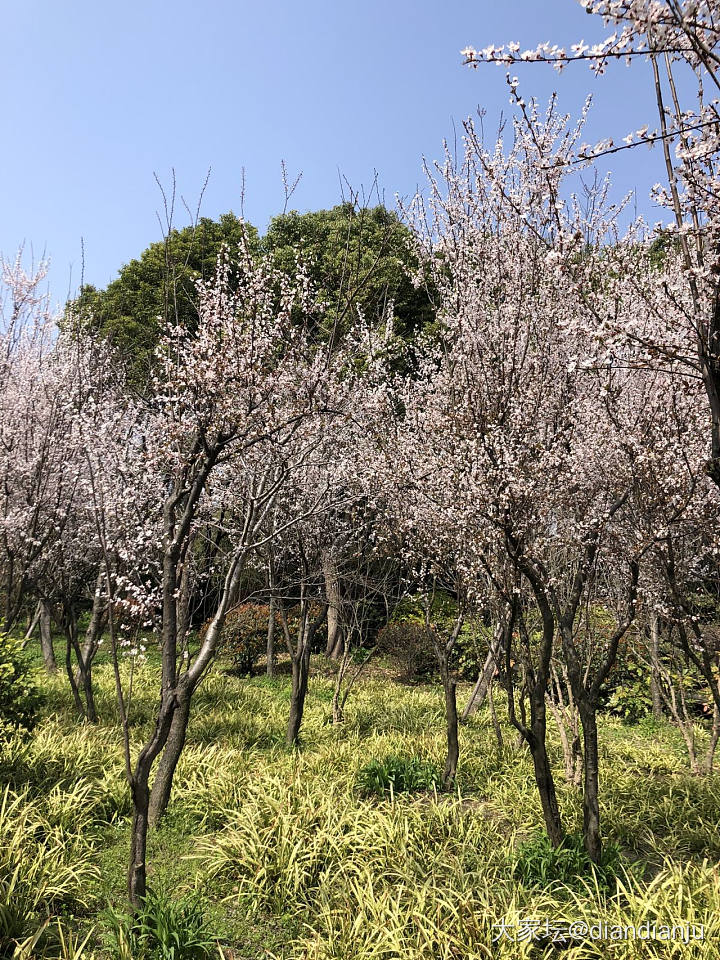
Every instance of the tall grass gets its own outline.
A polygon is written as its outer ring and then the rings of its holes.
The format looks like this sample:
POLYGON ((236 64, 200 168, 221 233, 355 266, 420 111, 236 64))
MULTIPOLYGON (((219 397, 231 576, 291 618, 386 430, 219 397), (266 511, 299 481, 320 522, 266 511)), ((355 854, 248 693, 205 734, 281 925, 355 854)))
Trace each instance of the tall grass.
MULTIPOLYGON (((240 679, 217 672, 199 692, 168 815, 151 840, 148 882, 163 893, 155 914, 170 930, 168 942, 182 942, 188 903, 200 904, 216 957, 290 960, 407 960, 546 957, 591 958, 720 957, 720 882, 716 865, 720 852, 720 777, 694 779, 686 770, 681 742, 670 727, 627 727, 607 718, 601 724, 604 833, 622 854, 613 884, 601 883, 592 871, 542 885, 518 869, 518 851, 531 849, 541 818, 529 757, 507 728, 504 749, 498 750, 489 716, 482 710, 461 733, 461 761, 455 793, 439 794, 430 777, 413 779, 412 792, 361 789, 363 770, 418 771, 443 766, 443 693, 434 687, 405 687, 383 678, 360 681, 347 705, 345 724, 329 724, 332 680, 312 678, 300 750, 288 750, 283 743, 290 680, 240 679), (572 940, 560 947, 545 940, 494 939, 501 924, 516 932, 548 924, 704 924, 704 943, 572 940)), ((123 909, 129 806, 109 668, 97 667, 100 725, 77 724, 61 680, 48 681, 48 712, 30 739, 12 741, 0 750, 0 957, 106 960, 126 954, 139 930, 116 918, 123 909)), ((151 716, 154 666, 142 669, 136 685, 137 745, 151 716)), ((578 831, 582 818, 579 791, 559 781, 560 802, 568 831, 578 831)), ((558 772, 562 767, 559 743, 550 744, 558 772)))

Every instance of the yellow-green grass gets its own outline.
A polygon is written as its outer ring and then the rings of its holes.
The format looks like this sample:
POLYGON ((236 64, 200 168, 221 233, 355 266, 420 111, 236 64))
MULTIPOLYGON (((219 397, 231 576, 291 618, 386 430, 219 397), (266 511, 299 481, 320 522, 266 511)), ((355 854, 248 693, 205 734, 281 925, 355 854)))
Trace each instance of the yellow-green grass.
MULTIPOLYGON (((149 883, 170 899, 199 890, 221 957, 296 960, 417 960, 543 957, 589 958, 720 957, 720 778, 694 778, 688 773, 679 736, 669 725, 628 727, 610 718, 602 719, 602 811, 605 836, 619 845, 631 867, 612 894, 589 879, 541 888, 520 884, 512 874, 515 845, 535 836, 541 822, 530 758, 504 722, 505 747, 499 749, 485 708, 461 733, 461 763, 455 792, 367 797, 357 789, 358 770, 371 759, 395 754, 442 763, 444 722, 440 687, 409 687, 393 681, 386 671, 360 682, 349 697, 344 725, 330 724, 332 681, 324 676, 312 677, 300 750, 287 750, 283 735, 289 704, 289 679, 240 679, 224 672, 220 663, 196 696, 187 746, 177 772, 171 808, 149 843, 149 883), (704 942, 580 940, 564 946, 515 939, 525 924, 547 922, 558 927, 576 922, 617 926, 704 924, 704 942), (503 920, 511 936, 492 943, 503 920)), ((0 810, 0 912, 17 957, 110 958, 108 908, 123 909, 130 806, 109 666, 100 664, 95 673, 101 722, 96 726, 77 723, 63 678, 45 681, 48 697, 45 714, 29 739, 12 741, 0 751, 0 776, 4 785, 0 810)), ((157 668, 149 663, 136 674, 133 710, 137 719, 135 750, 152 719, 157 668)), ((563 782, 559 745, 550 732, 560 799, 567 830, 578 831, 582 820, 580 793, 563 782)), ((495 699, 502 719, 501 694, 495 699)))

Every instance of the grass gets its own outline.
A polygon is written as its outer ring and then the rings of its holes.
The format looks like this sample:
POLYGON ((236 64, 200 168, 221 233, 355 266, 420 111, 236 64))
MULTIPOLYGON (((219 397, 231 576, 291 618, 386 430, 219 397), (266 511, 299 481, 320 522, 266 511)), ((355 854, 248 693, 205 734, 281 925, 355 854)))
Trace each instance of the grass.
MULTIPOLYGON (((341 726, 328 724, 332 679, 319 675, 312 678, 300 751, 284 747, 290 678, 239 679, 216 670, 197 695, 187 747, 180 762, 170 811, 150 839, 149 882, 154 894, 142 924, 132 931, 123 918, 129 810, 110 670, 102 664, 96 668, 100 725, 77 724, 63 679, 47 680, 47 711, 31 738, 11 741, 0 754, 0 957, 105 960, 125 957, 176 960, 204 955, 232 960, 472 960, 481 958, 720 958, 720 777, 697 779, 688 773, 679 736, 668 725, 628 727, 608 717, 601 720, 603 825, 612 855, 612 883, 589 868, 572 837, 565 854, 554 859, 537 839, 540 814, 530 760, 505 723, 505 746, 499 751, 488 713, 482 710, 461 733, 461 761, 454 793, 438 793, 433 772, 443 768, 443 701, 440 687, 399 685, 383 673, 357 683, 341 726), (546 920, 552 927, 577 923, 606 926, 705 924, 705 942, 576 939, 559 946, 541 931, 546 920), (513 939, 534 926, 535 938, 513 939)), ((550 744, 566 829, 576 835, 582 824, 581 795, 562 781, 559 744, 550 744)), ((153 713, 155 665, 143 666, 136 687, 138 743, 153 713)))

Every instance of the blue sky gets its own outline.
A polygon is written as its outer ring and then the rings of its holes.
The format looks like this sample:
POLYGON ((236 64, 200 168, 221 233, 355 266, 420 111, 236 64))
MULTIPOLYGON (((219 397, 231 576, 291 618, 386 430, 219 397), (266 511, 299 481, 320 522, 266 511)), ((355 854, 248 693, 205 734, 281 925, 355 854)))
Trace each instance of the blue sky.
MULTIPOLYGON (((517 40, 525 47, 544 40, 568 44, 584 38, 588 43, 605 35, 601 21, 588 16, 575 0, 448 1, 444 4, 427 0, 266 0, 252 3, 238 0, 125 0, 121 2, 25 0, 1 3, 3 32, 0 71, 3 95, 4 144, 0 156, 0 251, 11 256, 24 241, 27 259, 45 252, 52 258, 51 293, 59 301, 79 282, 83 237, 86 281, 103 287, 124 263, 161 235, 156 215, 162 203, 153 172, 167 185, 174 166, 179 191, 194 209, 208 168, 213 168, 201 209, 205 217, 240 208, 245 170, 245 215, 262 230, 284 204, 280 165, 284 158, 291 173, 304 172, 291 206, 301 210, 329 207, 341 200, 340 175, 357 189, 372 184, 375 171, 389 206, 422 183, 421 157, 438 158, 445 138, 479 107, 486 109, 485 130, 493 131, 502 112, 511 111, 502 67, 486 66, 476 71, 462 66, 461 48, 517 40)), ((577 113, 588 91, 596 95, 586 140, 616 137, 654 120, 646 64, 630 68, 613 64, 606 76, 595 80, 583 64, 558 75, 548 66, 528 66, 519 71, 522 93, 545 98, 556 89, 563 109, 577 113)), ((610 159, 618 192, 636 188, 638 209, 652 220, 661 218, 646 199, 650 185, 662 177, 661 153, 643 148, 610 159)), ((180 208, 175 224, 182 227, 189 218, 180 208)))

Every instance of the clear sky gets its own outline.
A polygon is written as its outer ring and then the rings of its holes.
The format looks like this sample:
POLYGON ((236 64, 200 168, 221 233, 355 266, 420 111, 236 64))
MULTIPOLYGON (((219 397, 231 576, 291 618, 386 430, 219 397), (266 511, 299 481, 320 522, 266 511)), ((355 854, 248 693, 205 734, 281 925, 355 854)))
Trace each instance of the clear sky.
MULTIPOLYGON (((262 230, 284 204, 280 165, 284 158, 291 173, 304 172, 291 206, 300 210, 330 207, 341 200, 340 175, 357 188, 371 185, 376 170, 387 204, 412 193, 422 181, 421 157, 437 158, 464 118, 485 107, 485 129, 491 132, 510 109, 503 68, 487 65, 475 71, 462 66, 461 48, 517 40, 525 47, 543 40, 569 44, 582 38, 591 43, 605 34, 601 21, 588 16, 575 0, 433 0, 263 0, 124 0, 120 2, 38 0, 0 1, 2 36, 0 55, 3 143, 0 153, 0 252, 12 256, 19 245, 52 258, 51 292, 58 301, 79 283, 83 237, 86 281, 103 287, 124 263, 161 235, 156 215, 162 203, 153 173, 167 186, 174 166, 179 192, 195 207, 208 169, 213 168, 201 210, 205 217, 240 208, 245 169, 245 215, 262 230)), ((596 94, 586 140, 621 136, 647 122, 655 126, 646 64, 610 66, 607 76, 595 80, 585 65, 574 65, 560 76, 543 64, 518 71, 523 95, 559 93, 562 108, 577 113, 587 92, 596 94)), ((638 209, 653 220, 661 217, 647 202, 648 188, 662 176, 660 151, 642 148, 610 158, 619 192, 636 188, 638 209)), ((175 225, 183 226, 189 218, 180 210, 175 225)))

